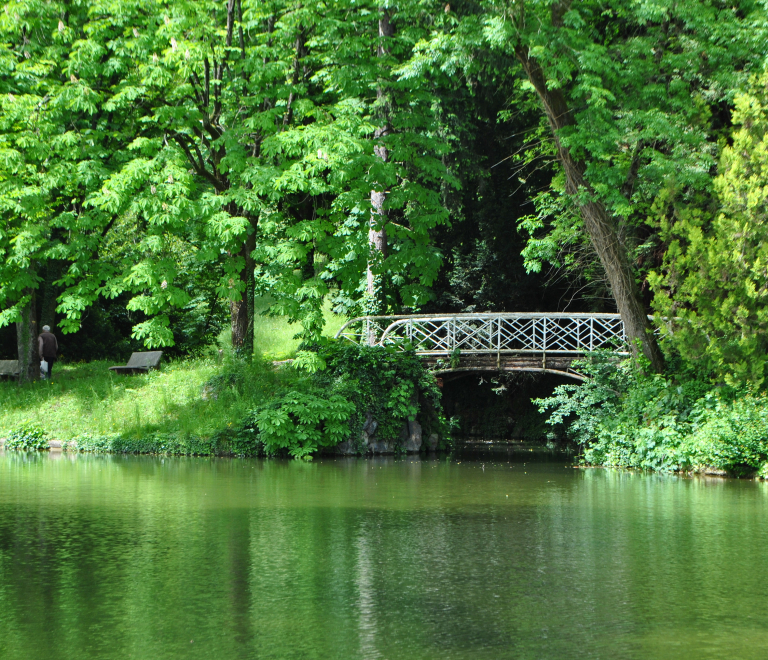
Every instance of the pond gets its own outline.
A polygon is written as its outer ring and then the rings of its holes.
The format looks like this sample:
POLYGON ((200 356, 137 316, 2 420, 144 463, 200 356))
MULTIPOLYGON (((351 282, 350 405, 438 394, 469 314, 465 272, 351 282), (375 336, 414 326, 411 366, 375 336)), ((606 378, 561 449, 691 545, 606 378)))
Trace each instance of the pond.
POLYGON ((562 462, 411 458, 296 461, 49 455, 29 456, 0 453, 0 657, 4 660, 67 659, 328 658, 455 659, 504 658, 764 658, 768 652, 768 485, 752 481, 649 475, 617 471, 576 469, 562 462))

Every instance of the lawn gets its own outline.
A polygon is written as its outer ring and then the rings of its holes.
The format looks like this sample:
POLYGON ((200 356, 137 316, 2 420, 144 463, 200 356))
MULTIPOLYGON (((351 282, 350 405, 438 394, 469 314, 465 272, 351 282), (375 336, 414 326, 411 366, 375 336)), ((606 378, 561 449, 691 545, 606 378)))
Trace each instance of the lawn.
MULTIPOLYGON (((276 360, 281 360, 291 357, 299 346, 300 340, 295 338, 296 334, 301 331, 301 326, 297 324, 289 324, 284 317, 257 316, 255 324, 254 339, 255 351, 276 360)), ((348 318, 333 314, 330 310, 330 306, 327 302, 323 310, 325 321, 324 334, 332 338, 348 318)), ((268 300, 262 298, 257 301, 257 311, 262 312, 268 307, 268 300)), ((226 341, 226 333, 221 340, 226 341)))
MULTIPOLYGON (((81 434, 104 435, 117 434, 134 437, 156 432, 184 436, 192 435, 207 437, 241 422, 249 411, 270 399, 278 389, 299 380, 300 376, 289 366, 274 368, 271 361, 290 358, 300 342, 294 338, 300 327, 288 324, 284 318, 259 316, 256 320, 255 335, 256 351, 262 355, 247 364, 230 359, 226 334, 220 338, 223 356, 214 346, 206 358, 164 360, 159 370, 135 376, 118 375, 108 370, 112 363, 101 361, 73 364, 56 364, 53 381, 41 381, 22 386, 12 381, 0 382, 0 439, 22 424, 31 421, 45 430, 51 439, 68 440, 81 434)), ((344 321, 327 312, 326 334, 332 336, 344 321)))

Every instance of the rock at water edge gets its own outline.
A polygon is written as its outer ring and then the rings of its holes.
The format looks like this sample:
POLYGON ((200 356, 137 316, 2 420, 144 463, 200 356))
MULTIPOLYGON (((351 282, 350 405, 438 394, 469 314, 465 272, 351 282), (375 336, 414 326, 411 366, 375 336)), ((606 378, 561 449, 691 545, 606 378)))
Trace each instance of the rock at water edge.
POLYGON ((439 438, 438 433, 433 433, 429 435, 427 442, 427 446, 430 451, 436 451, 438 446, 439 438))
POLYGON ((420 423, 414 420, 415 421, 408 421, 403 427, 401 435, 403 449, 407 452, 419 452, 422 444, 422 429, 420 423))

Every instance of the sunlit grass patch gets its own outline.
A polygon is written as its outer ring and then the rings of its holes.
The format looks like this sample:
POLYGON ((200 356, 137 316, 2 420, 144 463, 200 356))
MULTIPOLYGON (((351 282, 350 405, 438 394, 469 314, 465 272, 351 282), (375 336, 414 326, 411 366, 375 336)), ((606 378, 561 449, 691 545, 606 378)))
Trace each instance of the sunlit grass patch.
MULTIPOLYGON (((257 315, 254 321, 254 347, 257 352, 272 359, 280 360, 292 357, 300 344, 300 340, 294 337, 301 331, 301 325, 296 323, 290 324, 285 317, 272 317, 263 315, 269 304, 268 299, 258 299, 257 304, 257 315)), ((323 310, 325 325, 323 332, 325 336, 333 337, 348 318, 332 313, 330 302, 326 302, 323 310)))
POLYGON ((155 431, 206 436, 241 420, 248 410, 269 398, 280 384, 296 377, 294 370, 286 369, 276 372, 270 366, 256 359, 253 363, 229 364, 226 370, 230 379, 213 388, 204 388, 205 384, 222 372, 224 366, 211 359, 176 360, 163 364, 159 370, 139 375, 117 375, 107 369, 111 365, 104 361, 72 365, 57 365, 52 382, 42 381, 22 386, 12 382, 0 383, 0 437, 6 437, 15 427, 32 420, 47 432, 51 438, 65 440, 84 433, 99 435, 116 434, 135 436, 155 431))

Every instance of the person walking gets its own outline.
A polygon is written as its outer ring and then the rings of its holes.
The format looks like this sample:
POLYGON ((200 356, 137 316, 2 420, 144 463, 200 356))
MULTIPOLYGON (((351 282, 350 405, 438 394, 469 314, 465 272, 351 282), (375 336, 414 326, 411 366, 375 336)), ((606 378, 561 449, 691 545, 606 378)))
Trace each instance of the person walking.
POLYGON ((38 350, 40 358, 46 362, 48 366, 47 374, 44 371, 43 378, 52 379, 52 369, 57 356, 58 344, 55 335, 51 333, 49 325, 45 325, 42 329, 43 331, 38 338, 38 350))

